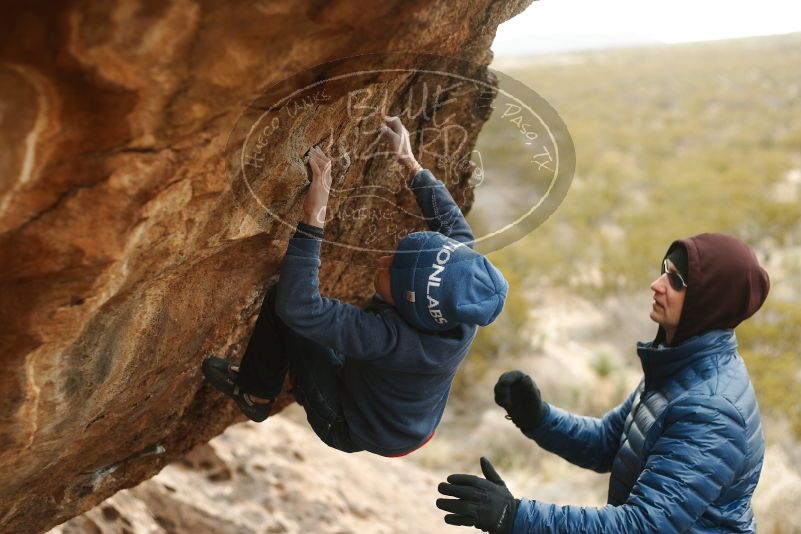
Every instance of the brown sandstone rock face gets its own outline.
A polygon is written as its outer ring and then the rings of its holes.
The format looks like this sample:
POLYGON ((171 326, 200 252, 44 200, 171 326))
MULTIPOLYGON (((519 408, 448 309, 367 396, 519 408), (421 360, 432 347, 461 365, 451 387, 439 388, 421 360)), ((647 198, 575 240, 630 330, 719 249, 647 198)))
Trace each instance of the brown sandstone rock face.
POLYGON ((439 495, 437 485, 445 477, 432 474, 404 459, 386 458, 367 453, 347 454, 327 447, 310 429, 298 407, 271 418, 269 424, 244 423, 230 426, 223 434, 194 449, 180 461, 172 463, 155 476, 133 488, 121 491, 89 511, 54 528, 47 534, 126 533, 132 534, 197 533, 230 534, 263 533, 306 534, 394 534, 403 533, 454 534, 454 528, 444 523, 443 514, 434 504, 439 495), (302 419, 296 423, 284 415, 293 412, 289 417, 302 419))
MULTIPOLYGON (((136 485, 197 445, 222 432, 237 416, 232 404, 204 384, 198 363, 210 351, 238 359, 246 344, 267 284, 275 277, 292 228, 261 216, 239 193, 227 170, 226 141, 247 103, 275 83, 305 69, 346 56, 383 52, 423 52, 465 58, 481 68, 491 61, 489 49, 497 25, 523 10, 530 0, 461 2, 286 2, 96 1, 32 1, 5 8, 0 23, 0 356, 0 532, 39 532, 82 512, 121 489, 136 485)), ((345 136, 354 122, 337 92, 325 108, 302 109, 285 128, 292 136, 255 181, 259 194, 285 221, 298 221, 305 182, 299 156, 326 131, 345 136)), ((370 261, 337 248, 322 260, 321 287, 326 294, 357 303, 372 293, 370 261)), ((353 163, 341 177, 345 184, 393 185, 386 160, 353 163)), ((402 75, 377 79, 398 105, 423 82, 420 77, 402 75)), ((365 234, 365 220, 332 219, 325 232, 347 242, 365 234)), ((468 136, 460 151, 469 154, 485 116, 471 112, 469 103, 458 117, 468 136)), ((466 209, 471 201, 465 171, 449 186, 466 209)), ((485 70, 462 73, 492 82, 485 70)), ((401 205, 414 207, 407 192, 398 196, 401 205)), ((426 122, 420 117, 405 123, 410 130, 426 122)), ((414 218, 400 221, 411 230, 414 218)), ((421 161, 434 170, 436 161, 421 161)))

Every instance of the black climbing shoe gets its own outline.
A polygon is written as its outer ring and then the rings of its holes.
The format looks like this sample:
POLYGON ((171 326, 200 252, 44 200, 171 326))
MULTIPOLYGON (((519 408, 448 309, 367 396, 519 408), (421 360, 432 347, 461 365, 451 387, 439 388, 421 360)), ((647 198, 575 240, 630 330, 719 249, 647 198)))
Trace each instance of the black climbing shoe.
POLYGON ((202 361, 202 370, 205 377, 214 387, 227 395, 232 396, 237 385, 238 373, 238 368, 228 361, 218 357, 213 356, 209 356, 202 361))
POLYGON ((205 377, 214 387, 234 400, 241 411, 251 420, 257 422, 263 422, 269 415, 276 399, 272 399, 266 403, 259 403, 252 401, 248 395, 240 389, 237 382, 238 376, 236 366, 221 358, 210 356, 202 361, 202 370, 205 377))

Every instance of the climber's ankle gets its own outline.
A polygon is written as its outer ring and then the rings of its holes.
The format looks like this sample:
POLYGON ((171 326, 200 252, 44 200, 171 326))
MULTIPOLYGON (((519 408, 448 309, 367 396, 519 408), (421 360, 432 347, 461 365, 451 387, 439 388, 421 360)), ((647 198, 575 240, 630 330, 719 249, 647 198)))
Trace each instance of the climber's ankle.
POLYGON ((253 403, 260 404, 264 404, 272 402, 273 399, 267 399, 250 394, 244 393, 246 394, 244 394, 247 399, 253 403))

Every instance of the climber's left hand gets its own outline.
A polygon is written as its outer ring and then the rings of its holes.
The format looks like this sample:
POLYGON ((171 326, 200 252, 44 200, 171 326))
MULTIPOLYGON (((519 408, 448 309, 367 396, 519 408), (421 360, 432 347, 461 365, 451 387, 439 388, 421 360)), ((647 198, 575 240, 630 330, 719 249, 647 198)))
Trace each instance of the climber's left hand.
POLYGON ((331 159, 318 147, 312 147, 309 151, 309 158, 308 163, 312 172, 312 181, 304 202, 304 223, 323 228, 332 180, 331 173, 331 159))

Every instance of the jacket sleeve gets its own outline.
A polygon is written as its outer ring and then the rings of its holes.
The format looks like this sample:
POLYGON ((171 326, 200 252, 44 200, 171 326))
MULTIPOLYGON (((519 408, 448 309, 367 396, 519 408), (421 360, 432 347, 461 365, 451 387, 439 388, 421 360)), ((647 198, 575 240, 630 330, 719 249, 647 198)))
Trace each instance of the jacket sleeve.
POLYGON ((513 530, 514 534, 543 532, 630 533, 684 532, 694 525, 704 511, 736 477, 747 453, 745 426, 742 416, 728 400, 714 396, 670 408, 663 431, 651 450, 642 471, 634 485, 625 504, 618 506, 609 505, 602 507, 559 506, 526 499, 521 500, 513 530))
POLYGON ((526 436, 536 441, 540 447, 558 455, 573 464, 602 473, 610 471, 614 458, 618 451, 625 421, 639 387, 637 387, 622 404, 606 413, 602 419, 575 415, 545 403, 547 412, 541 423, 534 429, 523 432, 526 436))
POLYGON ((348 357, 367 359, 380 357, 389 354, 397 344, 398 336, 397 326, 383 314, 363 310, 335 299, 322 297, 319 291, 320 238, 301 238, 301 224, 299 230, 290 241, 281 266, 276 297, 276 312, 285 324, 304 337, 331 348, 348 357))
POLYGON ((439 232, 465 244, 473 249, 475 239, 471 229, 460 209, 443 183, 439 180, 427 169, 423 169, 415 175, 410 184, 411 189, 431 231, 439 232))

